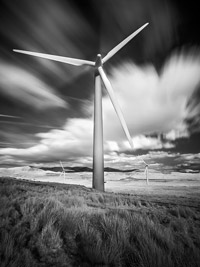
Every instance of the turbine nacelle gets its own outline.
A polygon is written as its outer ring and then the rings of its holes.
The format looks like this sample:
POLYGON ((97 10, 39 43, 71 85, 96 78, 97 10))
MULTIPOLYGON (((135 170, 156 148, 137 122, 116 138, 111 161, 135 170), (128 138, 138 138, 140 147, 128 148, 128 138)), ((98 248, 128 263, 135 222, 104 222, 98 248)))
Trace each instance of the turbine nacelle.
POLYGON ((103 66, 103 63, 101 54, 97 54, 97 57, 95 63, 95 68, 97 68, 97 69, 102 66, 103 66))

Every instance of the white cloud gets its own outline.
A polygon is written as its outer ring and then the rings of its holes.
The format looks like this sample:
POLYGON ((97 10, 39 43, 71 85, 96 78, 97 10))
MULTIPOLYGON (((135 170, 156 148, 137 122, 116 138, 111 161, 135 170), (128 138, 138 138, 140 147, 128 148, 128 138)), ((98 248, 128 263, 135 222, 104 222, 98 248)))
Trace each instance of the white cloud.
POLYGON ((171 130, 165 134, 164 133, 164 138, 170 141, 174 141, 179 138, 184 138, 189 137, 189 135, 187 127, 184 123, 180 123, 176 128, 171 130))
MULTIPOLYGON (((150 150, 166 148, 171 148, 175 146, 169 142, 172 140, 174 140, 169 138, 169 141, 164 143, 158 138, 154 137, 150 137, 143 135, 139 135, 132 138, 135 150, 139 149, 143 149, 150 150)), ((105 144, 105 149, 107 153, 110 153, 110 151, 118 151, 116 152, 125 151, 131 151, 131 149, 128 141, 124 140, 125 141, 106 141, 105 144)))
POLYGON ((138 135, 140 136, 137 136, 133 138, 134 144, 135 149, 158 149, 162 148, 162 142, 157 138, 147 137, 142 135, 138 135))
MULTIPOLYGON (((36 136, 41 138, 40 144, 24 149, 8 148, 4 148, 0 149, 0 155, 8 155, 14 158, 23 159, 26 161, 41 161, 52 161, 50 160, 59 161, 59 160, 74 161, 82 165, 84 163, 91 166, 92 158, 92 148, 93 128, 93 124, 92 120, 88 119, 71 119, 65 126, 62 130, 55 129, 45 133, 40 133, 36 136)), ((117 142, 115 141, 105 141, 104 146, 105 153, 104 158, 106 162, 114 163, 121 162, 126 162, 128 156, 128 161, 135 161, 137 157, 131 155, 127 156, 127 155, 120 152, 129 150, 129 145, 128 141, 117 142), (120 153, 120 157, 117 153, 116 152, 120 153)), ((134 137, 133 140, 136 149, 161 149, 164 147, 169 147, 173 146, 169 143, 163 144, 158 138, 147 137, 140 135, 141 136, 134 137)), ((142 162, 139 158, 140 163, 142 162)))
MULTIPOLYGON (((186 105, 188 100, 196 88, 200 83, 200 59, 199 54, 192 50, 189 54, 185 55, 182 53, 173 55, 166 63, 159 74, 152 65, 140 67, 131 62, 122 64, 122 65, 112 70, 112 74, 109 78, 117 95, 120 105, 129 128, 132 135, 145 134, 158 132, 162 133, 166 133, 177 127, 188 116, 186 105)), ((119 141, 124 139, 124 135, 116 115, 108 97, 103 100, 104 108, 105 134, 107 140, 115 140, 119 141)))
POLYGON ((67 160, 72 160, 76 158, 79 158, 92 155, 92 136, 93 124, 91 120, 87 119, 72 119, 61 129, 53 129, 48 132, 44 133, 39 133, 36 135, 42 139, 39 144, 26 149, 6 148, 0 149, 0 155, 9 155, 15 157, 22 158, 29 161, 42 161, 66 159, 67 160))
POLYGON ((52 156, 59 155, 59 154, 68 158, 80 157, 83 156, 92 155, 92 138, 93 124, 91 120, 87 119, 70 119, 66 125, 64 126, 62 130, 53 130, 49 132, 37 134, 37 136, 41 138, 41 143, 49 147, 49 153, 52 153, 52 156))
POLYGON ((0 93, 6 95, 10 98, 14 98, 18 102, 27 104, 33 108, 39 109, 43 109, 51 107, 67 107, 67 103, 58 96, 57 96, 55 91, 48 85, 35 76, 31 74, 27 71, 19 68, 12 65, 1 63, 0 66, 0 93))
POLYGON ((196 163, 199 163, 200 155, 200 153, 196 153, 198 154, 182 154, 180 157, 183 159, 191 161, 193 160, 195 162, 196 160, 196 163))

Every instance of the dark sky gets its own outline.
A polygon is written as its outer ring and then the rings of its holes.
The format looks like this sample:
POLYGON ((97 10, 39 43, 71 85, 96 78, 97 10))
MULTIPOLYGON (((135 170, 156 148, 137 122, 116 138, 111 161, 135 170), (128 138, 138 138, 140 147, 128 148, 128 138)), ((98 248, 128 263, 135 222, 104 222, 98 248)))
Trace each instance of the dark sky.
POLYGON ((124 136, 105 91, 103 91, 105 146, 105 151, 108 155, 113 152, 136 153, 148 153, 148 151, 166 151, 170 153, 200 153, 200 138, 200 91, 199 87, 200 81, 200 41, 197 2, 161 0, 108 0, 98 1, 92 0, 76 1, 52 0, 46 1, 42 0, 28 1, 24 0, 14 1, 4 1, 0 0, 0 154, 2 164, 17 162, 21 164, 26 160, 33 162, 53 161, 60 159, 72 160, 91 156, 92 146, 93 86, 93 73, 90 67, 81 68, 15 53, 11 49, 19 49, 85 59, 94 61, 97 53, 104 55, 116 45, 135 30, 147 22, 150 24, 137 36, 105 64, 105 70, 116 92, 135 145, 135 150, 130 152, 124 136))

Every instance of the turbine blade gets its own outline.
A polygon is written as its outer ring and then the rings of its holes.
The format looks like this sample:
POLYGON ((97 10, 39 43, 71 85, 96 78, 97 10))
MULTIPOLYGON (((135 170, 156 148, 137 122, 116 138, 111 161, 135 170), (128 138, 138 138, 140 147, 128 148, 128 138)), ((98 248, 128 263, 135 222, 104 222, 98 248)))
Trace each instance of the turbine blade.
POLYGON ((116 46, 109 52, 108 53, 102 60, 103 64, 104 63, 108 60, 114 55, 124 46, 133 38, 149 24, 150 23, 146 23, 137 30, 130 35, 121 42, 116 46))
POLYGON ((116 98, 110 82, 107 77, 102 67, 99 67, 98 70, 105 87, 108 93, 114 107, 120 121, 123 129, 129 142, 132 149, 133 149, 133 144, 128 128, 121 110, 117 100, 116 98))
POLYGON ((60 164, 64 172, 64 168, 62 162, 60 160, 60 164))
POLYGON ((80 66, 85 65, 94 66, 95 64, 95 62, 79 59, 66 57, 53 55, 41 53, 27 51, 21 50, 13 49, 14 52, 25 54, 33 56, 42 58, 51 60, 56 61, 73 65, 80 66))
POLYGON ((145 159, 141 158, 142 162, 147 166, 149 165, 143 160, 145 159))

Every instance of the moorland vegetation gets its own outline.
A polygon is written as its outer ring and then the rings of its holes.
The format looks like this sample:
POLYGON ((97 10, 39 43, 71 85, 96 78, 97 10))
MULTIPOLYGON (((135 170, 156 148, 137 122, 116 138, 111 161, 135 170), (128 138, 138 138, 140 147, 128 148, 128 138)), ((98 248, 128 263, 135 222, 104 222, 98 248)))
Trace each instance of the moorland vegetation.
POLYGON ((140 196, 129 194, 101 193, 83 186, 51 183, 33 182, 1 177, 0 183, 0 266, 19 267, 55 266, 62 267, 81 266, 85 267, 96 266, 106 266, 121 267, 125 266, 150 267, 172 266, 177 267, 194 267, 200 266, 200 211, 198 205, 190 205, 183 201, 175 203, 163 197, 156 201, 144 196, 140 196))

